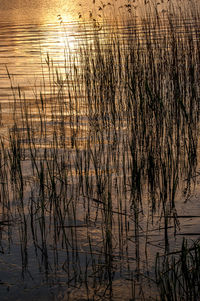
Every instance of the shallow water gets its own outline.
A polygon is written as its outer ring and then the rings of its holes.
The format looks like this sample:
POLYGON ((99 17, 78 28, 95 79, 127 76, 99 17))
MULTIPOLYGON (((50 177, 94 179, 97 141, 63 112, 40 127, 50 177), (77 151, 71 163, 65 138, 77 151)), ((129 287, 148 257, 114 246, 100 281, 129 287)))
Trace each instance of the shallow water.
MULTIPOLYGON (((153 278, 156 251, 165 254, 166 248, 163 219, 160 222, 159 209, 152 224, 147 189, 144 182, 143 205, 143 212, 139 217, 139 224, 136 230, 134 211, 129 203, 131 196, 123 191, 123 180, 115 167, 116 160, 119 160, 119 171, 123 161, 123 147, 110 151, 114 136, 106 137, 105 149, 108 148, 105 158, 101 156, 103 151, 94 143, 100 164, 107 166, 105 160, 110 161, 110 170, 101 171, 111 175, 112 187, 110 193, 115 196, 118 190, 117 198, 113 197, 112 212, 112 223, 107 225, 103 220, 110 217, 105 214, 102 200, 96 199, 96 190, 91 196, 83 195, 78 184, 80 180, 78 172, 82 161, 76 158, 85 158, 85 138, 88 134, 88 121, 85 115, 84 98, 80 94, 82 101, 80 105, 79 151, 74 150, 71 136, 72 132, 70 125, 71 111, 65 113, 67 154, 69 160, 65 162, 68 172, 67 188, 63 187, 61 182, 56 179, 58 194, 60 189, 63 202, 58 203, 49 192, 45 190, 45 217, 41 212, 39 180, 33 177, 30 154, 25 155, 22 165, 24 181, 24 196, 25 204, 19 204, 18 195, 11 192, 9 196, 11 203, 5 205, 2 197, 1 212, 2 219, 0 253, 0 300, 132 300, 134 282, 137 300, 156 295, 155 288, 150 279, 153 278), (49 209, 46 198, 52 200, 53 207, 49 209), (112 244, 109 239, 109 232, 112 232, 112 244), (145 297, 141 293, 141 286, 145 297), (142 285, 139 278, 142 277, 142 285)), ((60 123, 59 115, 52 119, 52 88, 50 84, 47 62, 49 56, 55 66, 60 68, 62 74, 69 71, 71 62, 65 61, 65 46, 79 62, 79 46, 87 40, 89 44, 93 40, 94 32, 91 26, 87 3, 56 1, 31 2, 27 1, 1 1, 0 16, 0 93, 1 115, 0 136, 7 141, 13 130, 9 132, 13 124, 12 106, 19 85, 26 98, 27 102, 32 109, 32 116, 35 146, 39 149, 37 156, 45 157, 43 150, 48 145, 50 150, 53 137, 53 130, 56 123, 52 126, 52 120, 57 121, 58 127, 60 123), (50 101, 45 109, 48 143, 36 135, 40 124, 40 116, 34 102, 35 96, 41 89, 50 101), (80 8, 83 15, 87 16, 83 22, 80 17, 80 8)), ((200 200, 199 164, 193 176, 196 180, 195 185, 191 182, 191 193, 184 196, 185 178, 180 179, 179 189, 176 195, 176 209, 180 224, 174 233, 173 218, 169 226, 169 252, 180 249, 183 236, 190 239, 199 239, 200 200)), ((116 26, 110 18, 105 24, 98 23, 98 29, 104 39, 110 31, 120 32, 122 42, 134 29, 136 24, 120 23, 116 26)), ((27 131, 19 119, 19 132, 27 140, 27 131)), ((155 41, 165 34, 166 27, 162 27, 163 31, 155 34, 155 41)), ((63 172, 53 165, 54 154, 50 152, 50 164, 58 172, 63 172)), ((138 26, 142 42, 145 29, 138 26)), ((187 27, 191 30, 192 19, 186 19, 187 27)), ((96 167, 92 166, 89 175, 95 175, 96 167)), ((55 114, 61 114, 55 103, 55 114)), ((122 131, 126 132, 126 122, 122 131)), ((49 179, 49 187, 54 184, 49 179)), ((108 14, 110 17, 110 9, 108 4, 108 14)), ((177 30, 181 33, 182 27, 177 30)), ((125 166, 128 170, 128 161, 125 166)), ((199 160, 199 148, 197 152, 199 160)), ((8 187, 12 190, 12 185, 8 187)))

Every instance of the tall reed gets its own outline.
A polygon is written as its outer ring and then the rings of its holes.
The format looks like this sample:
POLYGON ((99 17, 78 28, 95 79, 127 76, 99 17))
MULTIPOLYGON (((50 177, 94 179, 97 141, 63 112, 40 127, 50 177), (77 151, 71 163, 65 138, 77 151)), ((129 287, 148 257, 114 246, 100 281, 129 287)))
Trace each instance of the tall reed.
MULTIPOLYGON (((67 66, 64 73, 58 70, 48 55, 46 61, 49 77, 44 79, 43 90, 35 92, 33 99, 27 99, 20 88, 15 88, 9 75, 14 98, 12 127, 10 127, 7 139, 1 139, 0 152, 0 197, 2 210, 5 220, 18 220, 20 226, 16 228, 20 242, 23 274, 28 273, 29 263, 29 244, 34 247, 34 260, 47 281, 52 278, 66 288, 69 299, 80 300, 81 295, 88 299, 117 300, 118 294, 127 299, 139 297, 144 300, 155 285, 149 278, 153 268, 148 266, 148 246, 152 239, 151 231, 160 228, 159 239, 164 241, 165 253, 169 248, 169 229, 173 226, 178 231, 176 196, 177 192, 182 189, 187 199, 196 177, 199 124, 199 91, 198 84, 200 79, 199 66, 200 61, 198 32, 199 12, 189 11, 189 16, 193 16, 192 24, 187 22, 187 15, 178 14, 173 18, 169 12, 164 19, 156 9, 153 16, 147 15, 139 20, 133 15, 129 24, 121 23, 118 30, 107 32, 103 22, 98 30, 96 20, 91 25, 92 39, 86 34, 85 42, 81 43, 79 53, 73 57, 69 49, 65 49, 67 66), (144 278, 149 287, 148 293, 144 291, 143 283, 144 278), (122 290, 118 293, 117 286, 119 281, 123 282, 122 290), (124 35, 121 34, 121 28, 128 29, 124 35)), ((165 279, 158 281, 162 299, 168 288, 165 279)), ((191 291, 191 280, 182 275, 187 287, 187 296, 193 296, 196 291, 191 291)), ((162 275, 159 266, 157 276, 162 275)))

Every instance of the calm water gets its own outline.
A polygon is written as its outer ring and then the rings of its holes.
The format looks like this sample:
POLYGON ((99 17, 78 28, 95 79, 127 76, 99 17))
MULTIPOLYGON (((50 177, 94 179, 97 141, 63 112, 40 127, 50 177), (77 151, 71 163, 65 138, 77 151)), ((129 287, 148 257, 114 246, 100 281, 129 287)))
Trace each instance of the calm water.
MULTIPOLYGON (((147 278, 153 276, 154 262, 156 252, 164 253, 165 247, 165 242, 162 230, 163 226, 157 213, 153 223, 148 221, 149 212, 148 197, 144 196, 143 206, 144 214, 139 221, 138 242, 134 235, 135 225, 131 212, 125 210, 129 203, 122 205, 122 214, 118 214, 120 204, 117 199, 113 204, 113 236, 112 271, 105 267, 109 257, 103 258, 102 233, 101 206, 94 200, 90 202, 91 210, 90 222, 87 218, 88 210, 84 197, 76 187, 75 205, 69 207, 65 217, 66 225, 65 236, 59 232, 59 227, 55 227, 57 221, 46 214, 46 230, 43 234, 41 224, 42 216, 37 215, 39 210, 34 202, 36 230, 32 231, 32 224, 30 210, 31 206, 25 206, 25 212, 27 227, 22 223, 22 216, 17 207, 17 200, 12 196, 13 203, 9 205, 12 212, 12 223, 8 225, 2 225, 0 232, 0 300, 87 300, 95 296, 94 300, 131 300, 131 278, 137 274, 135 285, 140 288, 138 277, 139 271, 147 278), (113 297, 106 291, 111 281, 108 277, 113 277, 112 287, 113 297), (84 277, 88 272, 90 280, 84 282, 84 277), (137 251, 140 252, 140 263, 136 255, 137 251), (64 245, 69 238, 68 250, 64 245)), ((65 61, 64 51, 66 46, 79 61, 79 46, 86 41, 90 42, 93 38, 93 31, 90 26, 91 12, 101 14, 102 2, 92 3, 81 1, 48 0, 40 1, 17 0, 13 1, 0 0, 0 94, 1 114, 0 137, 8 140, 10 127, 14 124, 9 106, 13 103, 13 91, 10 84, 16 89, 19 85, 29 101, 34 101, 35 92, 43 89, 44 83, 49 81, 49 74, 46 62, 47 54, 54 61, 54 66, 59 67, 62 73, 70 69, 70 62, 65 61)), ((171 251, 179 249, 183 238, 199 239, 200 209, 200 179, 197 166, 196 183, 195 189, 191 183, 191 193, 188 197, 187 203, 182 190, 178 191, 176 197, 176 209, 179 216, 180 227, 175 237, 173 225, 169 228, 170 246, 171 251)), ((117 31, 123 40, 135 25, 128 23, 119 23, 117 28, 112 21, 113 11, 119 16, 125 15, 127 10, 119 11, 124 3, 115 2, 114 7, 106 2, 105 12, 110 20, 105 24, 98 24, 98 31, 102 30, 104 39, 108 31, 117 31)), ((23 165, 27 182, 31 177, 31 164, 24 159, 23 165)), ((148 295, 154 296, 154 288, 147 279, 143 287, 147 287, 148 295)), ((162 3, 158 5, 160 14, 164 14, 170 3, 162 3)), ((35 188, 30 185, 25 192, 25 198, 31 199, 30 190, 35 188)), ((143 3, 133 3, 138 6, 139 16, 143 8, 143 3)), ((77 183, 70 183, 67 193, 70 197, 71 187, 77 183)), ((165 28, 161 27, 164 31, 157 33, 157 39, 165 33, 165 28)), ((50 93, 51 87, 47 83, 46 94, 50 93)), ((2 217, 5 221, 4 209, 1 205, 2 217)), ((138 27, 142 36, 145 30, 138 27)), ((187 19, 187 24, 192 24, 192 19, 187 19)), ((139 293, 139 288, 137 294, 138 299, 142 299, 139 293)), ((38 114, 32 119, 37 122, 38 114)), ((78 155, 69 149, 72 153, 72 157, 78 155)), ((183 178, 180 183, 185 183, 183 178)), ((83 115, 83 127, 85 120, 83 115)), ((182 28, 177 29, 180 33, 182 28)))

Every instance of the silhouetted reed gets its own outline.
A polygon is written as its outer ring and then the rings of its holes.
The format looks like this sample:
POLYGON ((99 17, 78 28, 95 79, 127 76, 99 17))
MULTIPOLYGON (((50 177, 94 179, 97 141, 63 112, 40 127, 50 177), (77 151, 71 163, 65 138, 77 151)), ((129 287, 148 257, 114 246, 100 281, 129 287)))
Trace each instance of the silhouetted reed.
MULTIPOLYGON (((65 73, 56 68, 48 55, 46 61, 49 78, 44 77, 43 90, 34 93, 34 99, 27 99, 19 87, 15 88, 9 73, 13 95, 13 118, 7 139, 1 139, 0 152, 0 196, 3 219, 10 220, 18 219, 23 274, 29 269, 29 244, 34 248, 34 260, 45 277, 45 281, 60 282, 62 289, 66 289, 69 300, 98 300, 117 300, 118 294, 125 300, 138 298, 145 299, 152 289, 158 296, 157 285, 160 290, 161 300, 178 300, 176 287, 171 286, 169 277, 178 281, 180 291, 192 301, 197 294, 196 288, 192 289, 193 274, 186 276, 178 263, 173 260, 173 270, 166 258, 165 273, 157 266, 157 284, 152 273, 152 262, 146 271, 143 266, 148 266, 148 244, 153 231, 159 228, 159 239, 164 241, 166 255, 169 249, 169 230, 173 225, 174 231, 178 231, 178 222, 176 202, 177 191, 184 190, 186 199, 190 193, 196 178, 199 119, 199 88, 200 40, 198 36, 199 14, 191 10, 187 13, 193 16, 192 23, 187 23, 187 15, 177 14, 174 18, 168 13, 165 18, 155 10, 153 15, 138 19, 133 15, 129 22, 132 26, 122 23, 121 28, 127 31, 122 35, 120 27, 114 31, 106 32, 103 22, 97 31, 97 23, 93 20, 94 27, 90 24, 90 36, 81 42, 78 54, 72 55, 69 49, 65 49, 66 60, 65 73), (119 280, 123 282, 120 293, 116 288, 119 280), (184 282, 183 287, 180 283, 179 271, 184 282), (150 287, 146 293, 142 283, 150 287), (168 278, 160 279, 163 274, 168 278), (183 288, 186 284, 186 292, 183 288)), ((183 246, 181 264, 188 269, 192 268, 187 260, 193 260, 193 264, 197 264, 197 248, 192 249, 196 257, 192 257, 184 242, 183 246)))
POLYGON ((156 266, 156 274, 157 284, 159 288, 160 292, 160 296, 161 300, 198 300, 200 295, 199 268, 200 252, 199 245, 199 241, 195 241, 189 248, 187 241, 183 238, 182 246, 181 250, 173 253, 163 258, 157 257, 156 266))

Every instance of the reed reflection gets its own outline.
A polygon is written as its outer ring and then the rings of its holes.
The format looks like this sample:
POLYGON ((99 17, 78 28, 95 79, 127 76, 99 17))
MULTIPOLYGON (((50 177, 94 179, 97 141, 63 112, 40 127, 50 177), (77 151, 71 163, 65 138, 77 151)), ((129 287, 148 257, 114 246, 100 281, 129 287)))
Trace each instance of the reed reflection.
MULTIPOLYGON (((181 235, 188 231, 187 222, 182 222, 181 207, 187 205, 187 201, 195 189, 198 177, 199 93, 199 14, 190 9, 189 16, 193 13, 193 19, 188 24, 182 14, 177 14, 175 18, 169 14, 164 18, 155 9, 153 17, 148 14, 145 19, 138 20, 134 13, 131 26, 122 23, 112 31, 108 31, 108 23, 101 24, 100 31, 94 19, 88 26, 84 23, 85 36, 76 43, 69 45, 66 24, 61 21, 67 41, 62 36, 57 38, 64 53, 60 56, 55 43, 48 47, 53 50, 55 62, 48 53, 43 71, 43 80, 41 86, 35 88, 32 98, 26 96, 22 88, 11 86, 13 100, 9 112, 12 120, 6 139, 1 137, 0 152, 0 205, 7 230, 5 237, 6 245, 11 245, 20 258, 22 281, 34 291, 34 279, 40 288, 41 300, 43 287, 53 287, 56 298, 61 295, 68 300, 119 300, 147 299, 151 296, 161 300, 166 297, 166 288, 170 288, 171 295, 179 298, 191 296, 194 301, 199 292, 191 287, 191 279, 198 279, 197 268, 195 264, 199 262, 199 246, 198 241, 188 247, 184 239, 181 250, 181 235), (179 266, 172 274, 172 279, 181 279, 180 289, 170 284, 169 260, 162 266, 159 260, 181 253, 180 261, 189 273, 179 278, 180 265, 172 259, 172 267, 179 266), (163 271, 167 277, 161 278, 163 271), (61 61, 61 70, 57 67, 61 61), (156 251, 161 255, 156 257, 156 251)), ((9 257, 9 247, 4 249, 3 257, 6 263, 9 257)), ((12 84, 12 78, 8 71, 8 76, 12 84)), ((47 33, 42 41, 46 43, 47 33)))

